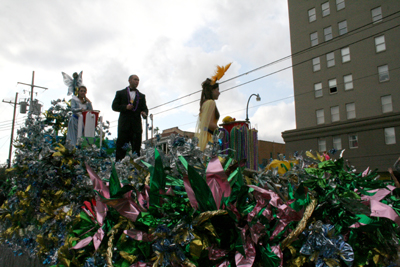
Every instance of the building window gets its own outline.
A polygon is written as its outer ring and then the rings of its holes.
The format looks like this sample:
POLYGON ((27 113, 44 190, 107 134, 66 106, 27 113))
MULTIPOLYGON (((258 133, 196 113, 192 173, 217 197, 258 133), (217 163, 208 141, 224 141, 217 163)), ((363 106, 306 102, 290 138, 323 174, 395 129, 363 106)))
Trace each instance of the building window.
POLYGON ((377 23, 382 21, 382 12, 381 7, 377 7, 377 8, 371 10, 372 20, 373 23, 377 23))
POLYGON ((343 76, 344 82, 344 88, 345 90, 349 90, 353 89, 353 83, 352 74, 347 75, 343 76))
POLYGON ((312 62, 313 66, 313 70, 314 72, 319 71, 321 66, 320 65, 320 58, 318 57, 314 58, 313 58, 312 62))
POLYGON ((392 99, 391 95, 386 95, 388 96, 382 96, 381 99, 382 109, 382 113, 392 112, 393 110, 392 103, 392 99))
POLYGON ((331 121, 333 122, 340 121, 339 106, 333 106, 335 107, 331 107, 331 121))
POLYGON ((324 124, 325 120, 324 122, 324 109, 318 109, 320 110, 316 110, 317 124, 324 124))
POLYGON ((342 145, 341 138, 340 136, 334 136, 333 139, 333 148, 337 150, 341 150, 342 149, 342 145))
POLYGON ((328 81, 330 93, 332 94, 337 93, 337 84, 336 79, 332 79, 328 81))
POLYGON ((324 35, 325 41, 329 41, 330 40, 333 38, 332 31, 332 27, 330 26, 326 28, 324 28, 324 35))
POLYGON ((395 132, 395 128, 393 127, 389 127, 391 128, 386 128, 384 129, 385 139, 385 144, 389 145, 392 144, 396 144, 395 132))
POLYGON ((319 152, 325 152, 326 150, 326 140, 322 139, 318 139, 318 146, 319 152))
POLYGON ((344 63, 350 61, 350 51, 349 47, 345 47, 347 48, 343 48, 341 49, 342 63, 344 63))
POLYGON ((317 9, 313 8, 309 10, 308 9, 309 22, 312 22, 316 20, 316 10, 317 9))
POLYGON ((347 27, 347 21, 345 20, 343 21, 338 23, 339 33, 339 35, 342 35, 347 33, 348 32, 347 27))
POLYGON ((346 104, 346 109, 347 119, 352 119, 356 118, 356 116, 355 103, 350 103, 346 104))
POLYGON ((377 53, 383 51, 387 50, 386 49, 385 41, 385 37, 383 34, 382 36, 376 37, 375 40, 376 51, 377 53))
POLYGON ((345 0, 336 0, 337 11, 341 10, 345 8, 345 0))
POLYGON ((330 9, 329 2, 330 1, 326 2, 321 5, 322 11, 322 16, 324 17, 329 15, 330 13, 330 9))
POLYGON ((310 35, 311 42, 311 46, 314 46, 318 44, 318 33, 316 32, 312 33, 310 35))
POLYGON ((335 63, 334 52, 332 52, 327 54, 326 55, 327 66, 328 68, 331 67, 335 66, 335 63))
POLYGON ((351 134, 348 136, 349 140, 349 146, 351 149, 354 148, 358 148, 358 136, 355 134, 351 134))
POLYGON ((379 80, 380 82, 384 82, 389 80, 389 72, 388 65, 378 66, 379 80))
POLYGON ((322 83, 317 83, 315 84, 314 85, 315 97, 318 98, 318 97, 322 97, 323 95, 322 87, 322 83))

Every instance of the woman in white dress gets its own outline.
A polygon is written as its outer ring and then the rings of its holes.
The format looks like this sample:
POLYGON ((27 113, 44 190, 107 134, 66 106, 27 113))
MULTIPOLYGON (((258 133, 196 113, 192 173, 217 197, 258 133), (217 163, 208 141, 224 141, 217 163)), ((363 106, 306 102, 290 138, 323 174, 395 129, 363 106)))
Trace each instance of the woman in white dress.
MULTIPOLYGON (((93 110, 92 104, 90 100, 86 97, 87 89, 85 86, 80 86, 78 89, 78 96, 73 95, 71 101, 71 109, 73 113, 69 121, 68 126, 67 140, 71 140, 70 141, 71 144, 76 145, 77 142, 78 130, 79 114, 80 116, 83 111, 92 110, 93 110)), ((80 131, 83 131, 83 127, 81 127, 80 131)))

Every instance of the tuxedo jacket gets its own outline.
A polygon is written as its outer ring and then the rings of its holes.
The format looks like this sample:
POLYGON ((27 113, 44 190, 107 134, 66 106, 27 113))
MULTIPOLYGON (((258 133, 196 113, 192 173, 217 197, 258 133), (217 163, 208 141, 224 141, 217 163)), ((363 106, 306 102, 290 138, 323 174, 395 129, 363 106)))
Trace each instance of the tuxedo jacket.
POLYGON ((130 101, 130 96, 128 91, 129 90, 125 88, 116 92, 116 94, 112 104, 112 109, 117 112, 120 112, 118 123, 118 133, 125 131, 134 132, 142 132, 142 122, 140 113, 143 111, 148 115, 148 109, 146 104, 145 95, 137 91, 135 99, 133 103, 134 110, 137 104, 137 107, 135 111, 129 110, 126 108, 130 101), (137 103, 137 97, 139 97, 139 103, 137 103))

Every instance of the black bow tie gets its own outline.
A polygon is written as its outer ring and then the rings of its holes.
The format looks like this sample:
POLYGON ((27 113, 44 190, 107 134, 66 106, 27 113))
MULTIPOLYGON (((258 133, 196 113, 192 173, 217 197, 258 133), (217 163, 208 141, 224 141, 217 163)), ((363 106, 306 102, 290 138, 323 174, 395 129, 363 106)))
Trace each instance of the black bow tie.
POLYGON ((133 91, 137 91, 137 89, 132 89, 130 88, 131 93, 133 91))

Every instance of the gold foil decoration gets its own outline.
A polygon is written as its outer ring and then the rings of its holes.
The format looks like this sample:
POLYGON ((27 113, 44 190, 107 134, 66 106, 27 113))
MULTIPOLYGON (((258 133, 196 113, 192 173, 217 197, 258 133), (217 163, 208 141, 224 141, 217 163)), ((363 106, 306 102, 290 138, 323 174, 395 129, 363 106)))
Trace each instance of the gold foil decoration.
POLYGON ((190 261, 190 260, 186 258, 183 262, 183 266, 188 267, 196 267, 196 265, 190 261))
POLYGON ((6 173, 14 171, 16 168, 9 168, 5 170, 6 173))
POLYGON ((195 238, 190 242, 190 254, 197 259, 200 258, 203 247, 203 243, 201 239, 198 235, 194 234, 195 238))
POLYGON ((187 228, 183 229, 180 233, 179 231, 179 234, 176 234, 174 240, 175 243, 179 243, 183 242, 188 239, 189 234, 189 230, 187 228))
POLYGON ((197 226, 204 222, 205 221, 215 216, 220 215, 225 215, 229 213, 225 210, 217 210, 215 211, 209 211, 201 213, 200 215, 193 220, 193 225, 197 226))
POLYGON ((121 257, 122 257, 126 260, 131 264, 132 264, 136 261, 138 257, 134 255, 130 255, 130 254, 124 251, 121 251, 120 253, 121 257))
POLYGON ((307 260, 305 256, 301 255, 302 256, 296 257, 297 258, 291 260, 288 262, 287 262, 289 267, 299 267, 303 266, 306 262, 306 260, 307 260))
POLYGON ((338 260, 334 259, 328 259, 324 258, 325 263, 330 267, 335 267, 340 266, 340 264, 338 260))
POLYGON ((303 232, 307 225, 308 220, 311 216, 314 210, 317 205, 317 201, 315 198, 311 198, 311 202, 307 206, 302 218, 295 229, 282 241, 281 246, 282 250, 286 247, 290 245, 298 236, 299 234, 303 232))
POLYGON ((297 252, 295 248, 294 247, 289 245, 288 248, 293 256, 296 255, 297 252))
POLYGON ((315 261, 318 257, 319 255, 319 251, 315 251, 311 254, 310 259, 311 261, 315 261))
POLYGON ((214 237, 218 238, 218 234, 215 229, 213 225, 211 224, 212 223, 208 221, 204 223, 204 228, 208 230, 214 237))

